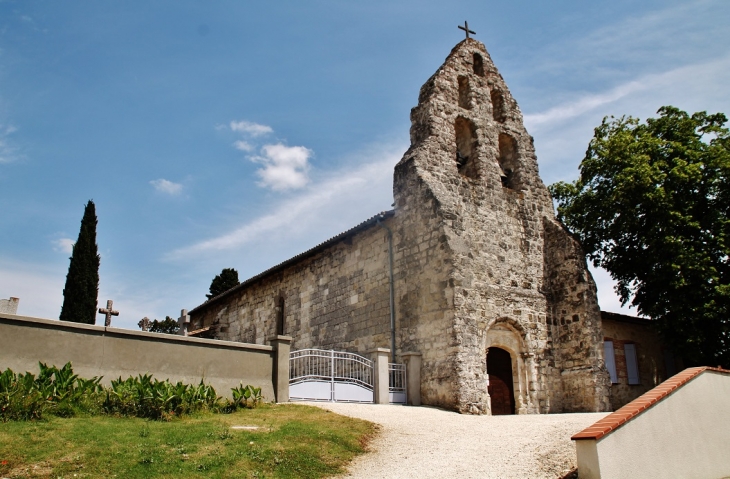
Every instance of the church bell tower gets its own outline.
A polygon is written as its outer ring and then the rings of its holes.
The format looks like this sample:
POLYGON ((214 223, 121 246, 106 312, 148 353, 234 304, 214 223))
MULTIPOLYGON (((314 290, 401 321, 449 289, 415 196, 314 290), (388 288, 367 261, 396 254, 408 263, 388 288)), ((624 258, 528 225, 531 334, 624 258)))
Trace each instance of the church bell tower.
POLYGON ((521 111, 482 43, 468 37, 455 46, 437 72, 421 87, 417 106, 411 110, 411 145, 394 170, 395 215, 402 256, 398 267, 404 282, 399 287, 400 342, 404 350, 423 351, 422 393, 429 403, 476 414, 492 412, 489 384, 498 379, 489 371, 488 354, 491 349, 513 367, 507 384, 512 413, 528 413, 607 410, 608 386, 603 365, 601 327, 595 287, 579 245, 555 218, 551 197, 539 175, 533 140, 524 127, 521 111), (424 235, 438 236, 438 247, 424 241, 424 235))

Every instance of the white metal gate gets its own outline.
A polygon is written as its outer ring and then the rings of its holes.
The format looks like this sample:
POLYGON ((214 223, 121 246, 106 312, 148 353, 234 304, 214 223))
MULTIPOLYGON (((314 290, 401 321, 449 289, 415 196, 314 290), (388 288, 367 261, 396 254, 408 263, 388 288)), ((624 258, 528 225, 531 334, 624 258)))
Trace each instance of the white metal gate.
POLYGON ((397 404, 407 404, 406 372, 406 368, 405 364, 393 363, 388 363, 389 375, 389 402, 397 404))
POLYGON ((289 395, 291 400, 359 402, 373 403, 373 363, 368 359, 356 354, 330 350, 304 349, 290 352, 290 384, 289 395))

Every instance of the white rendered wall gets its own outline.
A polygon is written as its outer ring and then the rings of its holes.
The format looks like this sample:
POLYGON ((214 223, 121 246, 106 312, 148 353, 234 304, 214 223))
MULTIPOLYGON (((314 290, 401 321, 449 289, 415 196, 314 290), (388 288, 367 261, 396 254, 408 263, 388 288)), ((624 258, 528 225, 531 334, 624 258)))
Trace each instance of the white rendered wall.
POLYGON ((577 445, 580 479, 600 478, 604 479, 619 478, 700 478, 717 479, 730 476, 730 374, 707 370, 702 373, 639 415, 597 441, 591 440, 578 440, 577 445))

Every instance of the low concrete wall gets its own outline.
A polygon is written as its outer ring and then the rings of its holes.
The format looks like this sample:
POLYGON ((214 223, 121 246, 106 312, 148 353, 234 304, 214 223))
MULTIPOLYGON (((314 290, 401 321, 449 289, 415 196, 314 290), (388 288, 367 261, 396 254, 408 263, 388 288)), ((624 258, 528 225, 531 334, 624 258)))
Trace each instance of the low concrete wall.
POLYGON ((583 479, 639 477, 646 478, 688 477, 697 478, 718 478, 730 476, 730 400, 730 371, 707 368, 691 368, 679 374, 573 437, 576 442, 578 465, 578 476, 583 479))
MULTIPOLYGON (((241 383, 261 387, 265 400, 274 400, 277 395, 275 378, 289 377, 288 351, 291 338, 279 336, 276 340, 277 347, 211 340, 88 325, 4 314, 0 314, 0 369, 10 368, 14 371, 38 373, 38 361, 60 367, 71 361, 75 373, 83 377, 103 376, 102 383, 109 384, 112 379, 148 373, 158 379, 197 384, 201 379, 214 387, 219 395, 230 397, 230 389, 241 383), (284 360, 278 360, 278 352, 286 352, 284 360)), ((288 380, 287 391, 280 391, 283 401, 288 400, 288 380)))

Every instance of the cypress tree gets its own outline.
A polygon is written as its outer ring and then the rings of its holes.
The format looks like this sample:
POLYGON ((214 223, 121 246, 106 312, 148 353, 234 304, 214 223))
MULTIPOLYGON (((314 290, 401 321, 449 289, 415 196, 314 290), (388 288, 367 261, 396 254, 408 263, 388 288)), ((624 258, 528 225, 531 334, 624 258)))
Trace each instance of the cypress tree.
POLYGON ((60 316, 60 321, 67 321, 91 324, 95 324, 99 281, 99 274, 100 258, 96 241, 96 227, 98 222, 93 201, 89 200, 85 208, 77 241, 73 246, 65 287, 63 291, 64 300, 60 316))

